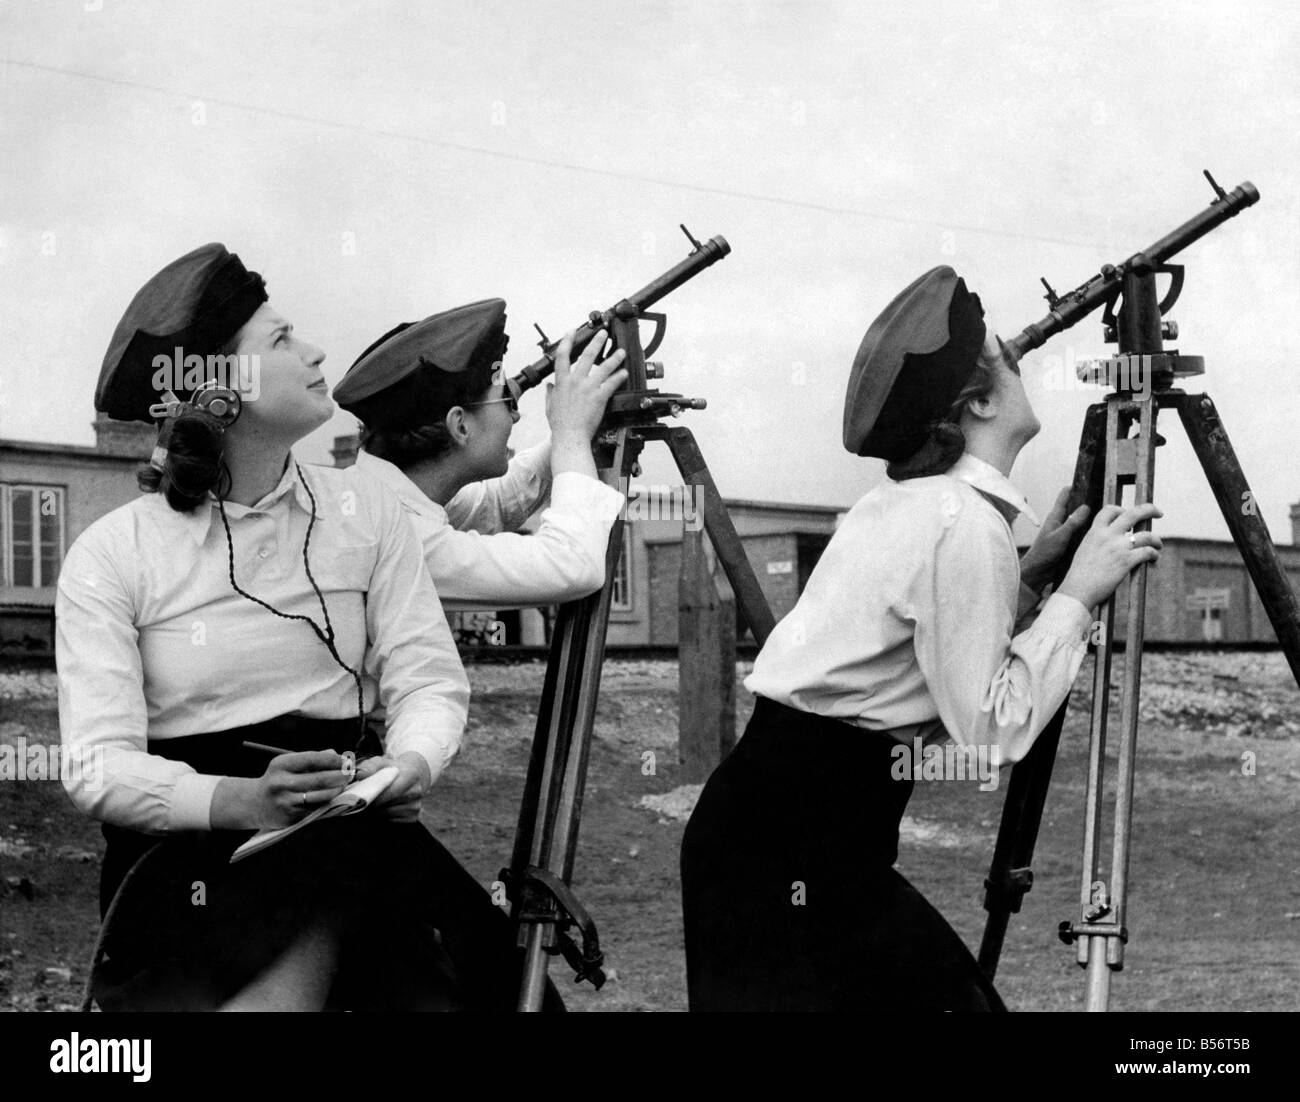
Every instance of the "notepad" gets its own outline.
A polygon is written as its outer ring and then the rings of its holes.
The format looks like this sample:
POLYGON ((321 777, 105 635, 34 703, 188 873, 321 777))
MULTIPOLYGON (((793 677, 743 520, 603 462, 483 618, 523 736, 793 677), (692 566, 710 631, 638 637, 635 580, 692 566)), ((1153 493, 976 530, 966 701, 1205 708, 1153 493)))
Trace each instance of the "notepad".
POLYGON ((398 767, 387 766, 361 780, 354 781, 328 803, 318 808, 290 826, 261 831, 238 847, 231 856, 230 863, 238 862, 273 845, 314 822, 353 814, 363 811, 379 797, 399 775, 398 767))

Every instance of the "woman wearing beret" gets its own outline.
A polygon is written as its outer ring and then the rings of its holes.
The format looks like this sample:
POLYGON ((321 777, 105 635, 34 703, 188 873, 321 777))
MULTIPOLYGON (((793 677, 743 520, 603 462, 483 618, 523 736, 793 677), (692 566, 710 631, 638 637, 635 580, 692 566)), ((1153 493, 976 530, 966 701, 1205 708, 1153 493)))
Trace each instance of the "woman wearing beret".
POLYGON ((113 908, 93 989, 104 1009, 401 1009, 513 1005, 514 979, 510 925, 471 876, 416 822, 421 797, 456 752, 466 717, 468 684, 405 513, 395 498, 358 472, 301 466, 290 448, 334 412, 319 366, 324 357, 267 303, 263 280, 215 243, 180 258, 149 281, 127 309, 104 361, 95 406, 115 418, 160 422, 162 433, 139 498, 94 522, 72 545, 60 573, 56 610, 60 727, 76 769, 65 782, 76 805, 105 824, 100 908, 113 908), (386 744, 357 769, 361 777, 391 764, 397 777, 364 814, 319 822, 234 865, 230 854, 255 831, 292 825, 336 796, 346 781, 344 753, 361 750, 366 713, 379 703, 388 711, 386 744), (239 380, 216 369, 239 362, 239 380))
POLYGON ((866 333, 851 373, 843 433, 848 451, 888 459, 887 480, 860 499, 831 540, 794 609, 778 624, 759 654, 746 684, 757 700, 743 739, 709 779, 688 825, 682 847, 683 897, 690 1005, 693 1010, 1001 1010, 1002 1002, 955 931, 895 869, 899 824, 911 793, 911 772, 894 769, 896 748, 947 736, 1002 765, 1020 760, 1066 696, 1084 657, 1093 611, 1137 564, 1157 559, 1161 540, 1134 527, 1160 514, 1154 507, 1101 509, 1078 548, 1066 578, 1029 622, 1050 568, 1088 517, 1086 507, 1065 518, 1063 493, 1033 547, 1019 563, 1010 525, 1017 513, 1033 514, 1008 477, 1018 452, 1040 430, 1013 359, 985 324, 979 301, 949 267, 924 274, 893 301, 866 333))
POLYGON ((507 344, 505 302, 489 298, 392 329, 362 353, 333 392, 338 405, 359 417, 364 427, 356 468, 392 489, 408 512, 425 554, 430 574, 444 607, 506 609, 562 603, 588 594, 604 585, 609 531, 623 504, 623 494, 598 480, 590 444, 611 395, 626 378, 621 350, 597 364, 603 340, 593 341, 571 366, 569 337, 558 348, 555 381, 546 398, 552 439, 507 462, 509 434, 519 417, 515 393, 502 377, 501 362, 507 344), (516 530, 549 498, 536 533, 522 536, 516 530))

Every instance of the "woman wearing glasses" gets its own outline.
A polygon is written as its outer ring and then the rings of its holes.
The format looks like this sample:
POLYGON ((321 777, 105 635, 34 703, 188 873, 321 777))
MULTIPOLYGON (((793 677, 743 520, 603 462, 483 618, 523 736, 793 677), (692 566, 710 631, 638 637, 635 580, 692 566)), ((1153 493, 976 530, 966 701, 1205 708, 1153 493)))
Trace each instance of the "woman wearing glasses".
POLYGON ((406 507, 424 549, 426 564, 445 607, 503 608, 557 604, 586 595, 602 586, 609 531, 622 505, 622 494, 597 480, 590 443, 610 397, 626 377, 620 351, 597 364, 603 341, 595 341, 570 365, 570 338, 561 342, 547 404, 551 441, 508 462, 508 437, 519 416, 514 394, 502 378, 501 362, 506 346, 504 301, 492 299, 460 307, 389 331, 362 354, 333 392, 337 404, 357 416, 364 427, 356 468, 390 487, 406 507), (515 531, 549 496, 550 504, 536 533, 525 537, 515 531))

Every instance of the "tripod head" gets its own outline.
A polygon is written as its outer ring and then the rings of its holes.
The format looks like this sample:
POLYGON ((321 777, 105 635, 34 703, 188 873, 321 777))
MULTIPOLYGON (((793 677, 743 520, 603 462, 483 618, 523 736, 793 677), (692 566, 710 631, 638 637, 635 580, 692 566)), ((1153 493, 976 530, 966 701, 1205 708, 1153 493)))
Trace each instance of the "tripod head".
MULTIPOLYGON (((662 364, 646 360, 659 346, 666 332, 666 316, 647 309, 695 276, 730 253, 730 245, 721 235, 701 244, 683 225, 679 226, 693 247, 689 256, 645 286, 603 311, 591 311, 586 322, 576 329, 570 354, 576 359, 600 330, 609 332, 612 351, 622 348, 627 354, 623 365, 628 372, 627 382, 610 400, 604 426, 606 430, 615 425, 650 426, 664 416, 675 416, 685 409, 705 409, 705 399, 686 398, 677 394, 663 394, 646 386, 649 379, 663 378, 662 364), (642 319, 653 321, 656 329, 648 345, 642 347, 639 324, 642 319)), ((516 399, 524 391, 540 383, 554 372, 554 356, 557 345, 537 325, 543 356, 507 382, 516 399)))
POLYGON ((1043 279, 1050 313, 1005 343, 1017 360, 1102 306, 1105 341, 1118 344, 1118 356, 1086 366, 1081 378, 1122 389, 1132 389, 1130 376, 1136 372, 1157 389, 1167 389, 1176 378, 1203 373, 1203 362, 1199 357, 1181 356, 1175 351, 1165 352, 1162 341, 1178 339, 1177 323, 1163 318, 1180 296, 1184 280, 1183 266, 1166 263, 1170 258, 1258 200, 1259 192, 1248 180, 1229 193, 1220 187, 1207 170, 1203 172, 1217 196, 1209 206, 1171 232, 1119 264, 1103 266, 1098 274, 1065 295, 1060 295, 1043 279), (1162 300, 1155 292, 1155 275, 1170 274, 1172 284, 1162 300))
MULTIPOLYGON (((613 337, 616 322, 634 322, 641 317, 656 323, 655 335, 644 349, 644 355, 652 355, 662 340, 666 330, 665 315, 650 312, 649 308, 706 268, 729 254, 730 246, 722 236, 716 236, 704 243, 698 242, 682 224, 681 229, 693 246, 691 253, 682 261, 637 291, 603 311, 592 311, 585 322, 575 330, 571 356, 577 358, 599 331, 608 330, 613 337)), ((511 379, 509 385, 517 395, 537 385, 554 372, 554 351, 558 344, 535 325, 540 337, 539 343, 544 355, 511 379)), ((630 375, 634 374, 632 365, 628 365, 630 375)), ((634 385, 637 380, 633 378, 628 381, 634 385)))

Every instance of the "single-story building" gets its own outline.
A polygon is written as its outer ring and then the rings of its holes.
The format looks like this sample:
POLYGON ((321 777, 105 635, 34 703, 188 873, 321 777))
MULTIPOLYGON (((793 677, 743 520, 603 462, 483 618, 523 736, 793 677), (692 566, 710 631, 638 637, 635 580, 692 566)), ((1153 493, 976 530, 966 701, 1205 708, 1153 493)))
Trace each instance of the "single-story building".
POLYGON ((53 650, 53 612, 57 575, 68 547, 91 522, 137 496, 136 470, 151 453, 157 432, 146 424, 113 421, 100 414, 94 423, 97 440, 95 447, 0 439, 0 653, 47 653, 53 650))
MULTIPOLYGON (((136 469, 151 453, 156 434, 149 425, 111 421, 101 415, 94 421, 96 445, 87 446, 0 439, 0 653, 45 654, 52 652, 55 581, 67 548, 91 522, 137 495, 136 469)), ((1159 567, 1149 572, 1146 639, 1153 643, 1271 643, 1276 639, 1235 545, 1231 541, 1166 537, 1159 567)), ((684 528, 696 529, 703 522, 697 502, 680 489, 652 492, 631 483, 624 548, 616 578, 608 642, 611 646, 676 645, 680 549, 684 528)), ((766 596, 778 619, 791 609, 843 513, 838 507, 728 499, 726 505, 766 596)), ((545 642, 548 616, 537 609, 496 615, 489 610, 479 616, 460 614, 453 619, 463 641, 545 642)), ((1290 508, 1292 543, 1276 545, 1280 560, 1300 593, 1300 504, 1290 508)), ((351 464, 358 442, 354 435, 335 438, 334 465, 351 464)), ((1123 633, 1127 587, 1123 587, 1115 631, 1123 633)))

